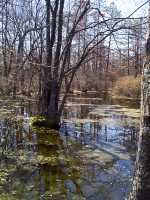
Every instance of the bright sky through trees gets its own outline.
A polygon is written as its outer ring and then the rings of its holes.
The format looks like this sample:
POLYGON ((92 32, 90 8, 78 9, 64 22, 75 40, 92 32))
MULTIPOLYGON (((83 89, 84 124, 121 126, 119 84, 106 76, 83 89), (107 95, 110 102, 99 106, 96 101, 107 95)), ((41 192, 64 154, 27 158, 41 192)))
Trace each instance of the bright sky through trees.
MULTIPOLYGON (((119 9, 123 12, 121 13, 126 16, 127 15, 133 12, 134 10, 145 2, 147 1, 145 0, 107 0, 108 4, 112 3, 113 2, 117 5, 118 9, 119 9)), ((135 16, 139 15, 143 16, 143 13, 144 15, 147 11, 147 6, 148 5, 144 6, 135 14, 135 16)))

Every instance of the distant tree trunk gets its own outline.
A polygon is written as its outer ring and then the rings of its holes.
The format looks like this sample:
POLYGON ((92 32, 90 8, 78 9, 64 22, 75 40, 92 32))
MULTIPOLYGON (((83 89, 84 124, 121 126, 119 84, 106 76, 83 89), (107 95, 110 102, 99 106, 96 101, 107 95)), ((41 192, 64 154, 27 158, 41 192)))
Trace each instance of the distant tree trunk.
POLYGON ((24 87, 24 78, 23 63, 23 58, 24 42, 26 34, 23 35, 23 37, 20 33, 19 37, 19 41, 18 45, 17 54, 16 66, 13 79, 14 79, 13 82, 13 95, 14 99, 16 97, 17 89, 19 89, 19 87, 16 86, 19 85, 19 81, 21 82, 20 84, 20 89, 23 89, 24 87), (18 75, 20 72, 21 70, 21 75, 20 79, 22 80, 19 80, 18 75))
POLYGON ((127 57, 128 61, 127 60, 128 67, 128 77, 130 74, 130 32, 128 30, 128 50, 127 48, 128 54, 128 59, 127 57))
POLYGON ((140 51, 139 44, 139 39, 140 41, 139 35, 139 31, 140 30, 136 31, 136 38, 135 51, 135 76, 136 78, 140 70, 138 69, 140 68, 139 65, 140 65, 139 60, 140 62, 139 55, 139 49, 140 51))
POLYGON ((108 48, 108 52, 106 65, 105 74, 105 87, 104 98, 107 98, 108 92, 108 76, 109 70, 110 60, 111 48, 110 50, 111 46, 112 36, 110 35, 108 48))
POLYGON ((8 34, 7 36, 8 32, 8 9, 7 5, 8 7, 8 2, 7 0, 5 1, 2 0, 2 14, 1 19, 2 17, 1 21, 2 20, 1 26, 2 26, 1 28, 2 32, 1 30, 2 34, 2 49, 3 59, 4 69, 3 74, 6 79, 8 76, 8 60, 7 62, 8 57, 7 55, 8 51, 7 53, 8 47, 8 34))

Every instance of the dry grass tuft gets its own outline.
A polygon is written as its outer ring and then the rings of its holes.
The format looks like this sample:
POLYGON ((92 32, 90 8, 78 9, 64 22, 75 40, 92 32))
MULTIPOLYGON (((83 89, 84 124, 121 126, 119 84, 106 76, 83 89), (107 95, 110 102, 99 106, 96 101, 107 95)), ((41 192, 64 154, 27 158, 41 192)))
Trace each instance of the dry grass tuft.
POLYGON ((126 77, 122 77, 117 80, 113 88, 113 91, 112 91, 114 95, 123 96, 133 98, 139 98, 140 96, 141 86, 140 82, 141 84, 141 76, 137 76, 136 78, 133 76, 124 76, 126 77))

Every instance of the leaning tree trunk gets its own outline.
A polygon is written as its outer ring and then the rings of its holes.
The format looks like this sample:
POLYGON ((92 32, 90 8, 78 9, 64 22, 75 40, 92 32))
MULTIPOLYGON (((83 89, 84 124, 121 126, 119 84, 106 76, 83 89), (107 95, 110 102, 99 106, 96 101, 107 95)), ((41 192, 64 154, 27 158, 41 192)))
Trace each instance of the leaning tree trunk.
POLYGON ((147 48, 146 53, 147 51, 147 56, 146 61, 144 65, 142 77, 141 98, 141 124, 139 137, 138 146, 137 156, 136 161, 135 172, 132 189, 132 192, 130 193, 129 200, 150 200, 150 62, 148 52, 150 52, 150 46, 149 42, 150 38, 149 37, 147 44, 147 48))

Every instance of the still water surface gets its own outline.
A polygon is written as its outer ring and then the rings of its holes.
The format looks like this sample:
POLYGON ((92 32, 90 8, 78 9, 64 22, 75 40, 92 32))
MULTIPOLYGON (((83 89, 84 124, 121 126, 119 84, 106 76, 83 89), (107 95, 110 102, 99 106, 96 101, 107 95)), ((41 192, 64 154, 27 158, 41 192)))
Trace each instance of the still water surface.
POLYGON ((129 102, 125 100, 115 101, 109 100, 105 101, 99 97, 90 96, 69 96, 65 106, 62 121, 62 125, 59 132, 44 128, 33 128, 30 124, 30 116, 34 115, 35 104, 30 102, 21 102, 2 100, 0 102, 1 109, 0 110, 0 200, 79 200, 122 200, 126 198, 130 190, 133 173, 133 168, 135 156, 136 144, 136 140, 139 129, 139 106, 137 102, 129 102))

